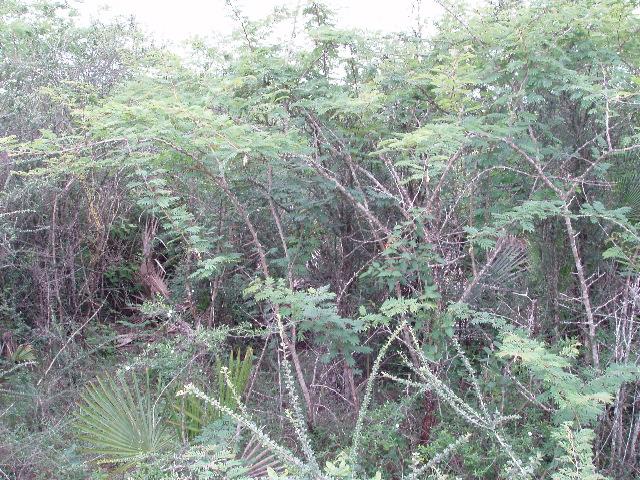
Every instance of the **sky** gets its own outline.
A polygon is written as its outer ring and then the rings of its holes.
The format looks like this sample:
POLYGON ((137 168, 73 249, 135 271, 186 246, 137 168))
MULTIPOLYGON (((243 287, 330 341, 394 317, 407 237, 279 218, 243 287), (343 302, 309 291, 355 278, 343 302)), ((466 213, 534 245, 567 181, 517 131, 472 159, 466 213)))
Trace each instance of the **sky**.
MULTIPOLYGON (((234 27, 234 22, 224 0, 71 0, 70 3, 77 8, 84 19, 110 17, 120 15, 134 15, 143 28, 156 38, 176 45, 194 35, 207 36, 214 34, 229 34, 234 27)), ((428 20, 437 17, 442 11, 434 0, 325 0, 328 4, 338 11, 338 26, 344 28, 351 27, 387 31, 408 30, 416 24, 417 8, 421 19, 428 20)), ((242 13, 252 19, 259 19, 269 14, 275 6, 285 5, 294 8, 299 5, 304 6, 305 0, 236 0, 236 4, 241 8, 242 13)))

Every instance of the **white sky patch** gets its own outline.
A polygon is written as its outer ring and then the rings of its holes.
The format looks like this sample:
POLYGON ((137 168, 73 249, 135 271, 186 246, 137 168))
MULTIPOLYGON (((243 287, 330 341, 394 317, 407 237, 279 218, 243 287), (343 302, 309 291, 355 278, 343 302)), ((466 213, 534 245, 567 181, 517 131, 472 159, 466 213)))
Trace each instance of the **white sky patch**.
MULTIPOLYGON (((156 38, 176 45, 194 36, 212 37, 229 34, 238 24, 232 17, 230 9, 223 0, 71 0, 71 4, 79 11, 83 19, 100 18, 104 19, 119 16, 134 16, 142 27, 156 38)), ((432 0, 329 0, 326 2, 338 12, 337 21, 339 27, 377 30, 385 32, 400 31, 410 31, 417 26, 419 20, 429 23, 441 14, 443 10, 432 0)), ((307 3, 303 0, 241 0, 234 3, 241 8, 241 12, 253 21, 267 16, 275 7, 284 5, 293 9, 297 7, 301 8, 307 3)))

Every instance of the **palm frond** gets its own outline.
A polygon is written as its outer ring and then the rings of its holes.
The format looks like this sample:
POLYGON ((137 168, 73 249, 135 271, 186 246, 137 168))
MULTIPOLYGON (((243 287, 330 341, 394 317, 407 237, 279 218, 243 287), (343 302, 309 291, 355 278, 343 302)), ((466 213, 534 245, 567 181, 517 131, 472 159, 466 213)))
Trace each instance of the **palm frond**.
POLYGON ((252 478, 263 478, 268 476, 269 469, 278 472, 282 472, 285 468, 275 455, 261 444, 255 436, 252 436, 243 451, 239 458, 243 463, 247 469, 247 475, 252 478))
POLYGON ((640 174, 636 171, 624 175, 616 182, 616 189, 621 206, 628 207, 630 210, 627 217, 633 222, 637 222, 640 221, 640 174))
POLYGON ((32 345, 28 344, 19 345, 11 355, 11 360, 15 363, 32 362, 36 360, 35 352, 32 345))
MULTIPOLYGON (((224 366, 220 359, 216 359, 217 385, 217 397, 222 404, 234 410, 238 407, 238 400, 243 394, 248 382, 253 362, 253 348, 248 347, 243 357, 239 348, 236 353, 232 350, 229 354, 229 358, 224 366)), ((170 423, 177 427, 183 438, 191 441, 200 434, 205 426, 220 418, 222 413, 214 407, 195 396, 183 396, 176 399, 172 406, 173 411, 170 423)))
POLYGON ((97 379, 86 387, 81 399, 81 405, 76 413, 75 426, 79 438, 87 444, 85 451, 96 456, 99 463, 120 463, 128 464, 134 461, 167 449, 171 446, 174 440, 172 433, 158 413, 158 407, 148 393, 142 389, 136 376, 132 375, 130 385, 122 379, 115 379, 108 375, 97 379))
POLYGON ((504 288, 514 282, 517 278, 526 268, 528 260, 526 242, 513 236, 507 236, 499 239, 494 249, 489 252, 486 263, 466 288, 461 299, 463 301, 470 302, 478 298, 481 293, 486 289, 495 289, 504 288))

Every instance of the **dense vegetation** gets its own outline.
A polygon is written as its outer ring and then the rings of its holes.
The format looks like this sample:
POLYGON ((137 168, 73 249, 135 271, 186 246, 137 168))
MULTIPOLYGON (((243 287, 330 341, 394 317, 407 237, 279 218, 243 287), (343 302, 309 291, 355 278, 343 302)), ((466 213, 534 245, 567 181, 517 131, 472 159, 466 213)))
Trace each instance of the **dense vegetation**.
POLYGON ((0 11, 0 479, 188 479, 256 477, 334 479, 463 478, 631 479, 640 477, 640 131, 640 17, 632 0, 500 0, 474 9, 443 1, 445 13, 432 28, 419 23, 393 35, 339 29, 334 14, 318 0, 253 23, 231 2, 228 6, 239 27, 233 36, 213 44, 200 40, 179 56, 157 46, 129 20, 81 26, 65 4, 1 0, 0 11))

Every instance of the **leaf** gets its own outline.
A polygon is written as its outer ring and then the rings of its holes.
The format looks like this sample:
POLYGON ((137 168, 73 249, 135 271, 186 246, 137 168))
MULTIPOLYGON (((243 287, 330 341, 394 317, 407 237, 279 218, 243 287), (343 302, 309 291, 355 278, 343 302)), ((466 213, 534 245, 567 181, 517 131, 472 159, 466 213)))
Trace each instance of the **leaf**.
POLYGON ((97 455, 100 463, 120 463, 126 465, 174 447, 174 437, 160 414, 148 392, 143 392, 135 375, 131 375, 131 384, 108 375, 98 378, 87 386, 81 396, 81 403, 75 414, 74 428, 79 438, 89 445, 84 449, 90 454, 97 455))

